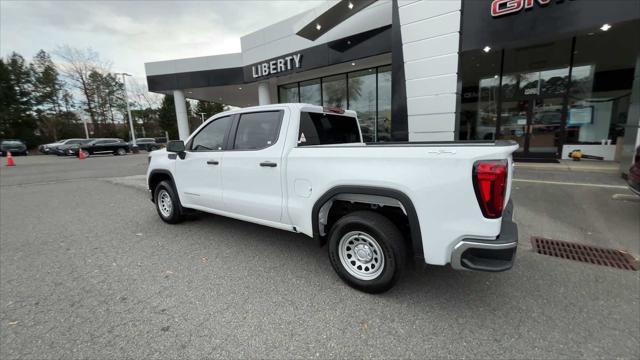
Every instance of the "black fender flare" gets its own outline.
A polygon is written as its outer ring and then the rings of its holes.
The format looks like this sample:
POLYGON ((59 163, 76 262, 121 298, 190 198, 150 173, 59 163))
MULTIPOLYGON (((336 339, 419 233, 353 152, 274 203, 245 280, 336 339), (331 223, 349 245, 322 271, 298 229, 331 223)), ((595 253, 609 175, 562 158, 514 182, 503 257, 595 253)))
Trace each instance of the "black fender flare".
POLYGON ((351 194, 372 195, 388 197, 396 200, 400 202, 407 213, 410 228, 411 244, 414 256, 420 258, 424 257, 419 220, 414 206, 410 198, 405 194, 398 190, 388 188, 364 186, 346 185, 342 185, 331 188, 318 198, 312 209, 312 223, 313 237, 319 244, 323 243, 320 235, 319 226, 319 213, 322 206, 333 197, 339 194, 351 194))
POLYGON ((157 175, 165 175, 169 177, 175 189, 175 182, 172 174, 169 170, 163 169, 156 169, 158 170, 153 170, 149 173, 147 185, 151 194, 151 201, 155 203, 154 195, 155 197, 154 190, 151 185, 151 180, 157 175))

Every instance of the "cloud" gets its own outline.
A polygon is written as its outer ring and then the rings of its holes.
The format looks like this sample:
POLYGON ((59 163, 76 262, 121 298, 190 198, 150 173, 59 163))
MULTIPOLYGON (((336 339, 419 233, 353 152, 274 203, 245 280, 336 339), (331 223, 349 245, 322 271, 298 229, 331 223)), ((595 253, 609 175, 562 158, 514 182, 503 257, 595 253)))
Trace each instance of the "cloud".
POLYGON ((95 1, 11 1, 1 0, 0 5, 0 57, 15 51, 30 59, 40 48, 52 52, 57 46, 65 44, 79 48, 92 48, 101 54, 102 59, 111 61, 113 70, 130 72, 140 80, 144 79, 144 62, 219 54, 240 51, 240 37, 264 27, 319 5, 322 1, 95 1))

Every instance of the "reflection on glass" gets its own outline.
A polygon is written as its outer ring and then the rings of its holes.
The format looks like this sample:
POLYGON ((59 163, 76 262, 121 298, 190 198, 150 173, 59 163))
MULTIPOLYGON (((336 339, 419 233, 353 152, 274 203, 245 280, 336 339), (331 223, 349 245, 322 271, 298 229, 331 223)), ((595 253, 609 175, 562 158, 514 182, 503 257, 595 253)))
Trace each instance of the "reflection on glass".
POLYGON ((347 108, 347 92, 346 75, 342 74, 344 75, 339 75, 328 77, 322 79, 322 92, 323 106, 334 107, 347 108))
POLYGON ((311 81, 300 82, 300 103, 306 103, 314 105, 322 105, 321 97, 320 79, 310 80, 311 81))
POLYGON ((540 80, 541 94, 545 96, 556 95, 562 95, 566 93, 568 81, 569 68, 567 67, 565 68, 553 69, 540 72, 540 80))
POLYGON ((356 111, 361 128, 364 141, 369 142, 375 141, 376 133, 375 129, 376 117, 376 73, 374 68, 356 72, 348 74, 349 104, 349 109, 356 111))
POLYGON ((481 50, 465 51, 461 54, 459 70, 462 82, 459 113, 459 125, 458 140, 489 140, 495 138, 497 118, 497 103, 499 99, 499 94, 501 55, 499 51, 487 53, 481 50))
POLYGON ((391 91, 392 73, 391 66, 383 66, 383 67, 367 69, 323 78, 310 80, 298 83, 283 85, 278 88, 280 102, 299 102, 330 107, 339 107, 356 111, 361 126, 364 142, 391 141, 391 91))
POLYGON ((565 94, 568 81, 569 67, 564 68, 554 69, 523 73, 516 75, 505 76, 506 83, 503 80, 503 89, 505 92, 505 98, 512 98, 514 94, 516 80, 519 81, 518 94, 521 97, 534 96, 543 95, 541 96, 560 95, 565 94))
POLYGON ((529 142, 528 151, 532 152, 555 153, 558 148, 559 136, 562 120, 563 98, 549 98, 533 100, 533 104, 530 128, 529 129, 529 142))
POLYGON ((391 66, 386 66, 378 69, 378 102, 377 125, 377 137, 376 141, 391 141, 391 121, 392 117, 391 112, 391 99, 392 79, 391 66))
POLYGON ((638 72, 637 66, 638 54, 640 54, 640 21, 637 20, 618 24, 608 31, 576 37, 575 52, 571 80, 567 119, 565 131, 567 144, 600 144, 610 142, 615 145, 624 134, 628 122, 637 124, 637 119, 630 118, 630 101, 633 95, 634 73, 638 72))
POLYGON ((298 83, 283 85, 279 87, 279 99, 280 103, 294 103, 299 102, 298 91, 298 83))
POLYGON ((539 77, 540 73, 538 72, 532 72, 530 73, 523 73, 519 75, 519 83, 520 95, 528 96, 531 95, 540 95, 539 81, 539 77))
POLYGON ((588 98, 591 94, 591 90, 593 86, 594 74, 595 69, 593 65, 586 65, 582 66, 576 66, 572 68, 571 87, 570 94, 573 98, 582 99, 588 98))
POLYGON ((515 97, 518 93, 518 80, 517 75, 504 75, 502 79, 502 93, 504 99, 511 99, 515 97))
POLYGON ((497 89, 499 85, 499 80, 496 76, 491 78, 481 79, 479 83, 477 110, 476 139, 489 140, 493 140, 495 137, 495 131, 497 120, 497 89))
POLYGON ((520 152, 524 150, 527 125, 528 101, 517 101, 503 102, 502 107, 500 137, 502 139, 517 141, 520 146, 518 150, 520 152))

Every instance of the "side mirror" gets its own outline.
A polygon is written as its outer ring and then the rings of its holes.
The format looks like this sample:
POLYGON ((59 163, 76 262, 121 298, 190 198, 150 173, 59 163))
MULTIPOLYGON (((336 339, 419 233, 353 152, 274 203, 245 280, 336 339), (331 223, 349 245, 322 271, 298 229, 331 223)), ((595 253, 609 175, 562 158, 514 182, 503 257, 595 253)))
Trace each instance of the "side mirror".
POLYGON ((185 150, 185 146, 184 141, 180 140, 176 140, 178 141, 171 141, 167 144, 166 149, 168 152, 179 153, 183 153, 185 150))

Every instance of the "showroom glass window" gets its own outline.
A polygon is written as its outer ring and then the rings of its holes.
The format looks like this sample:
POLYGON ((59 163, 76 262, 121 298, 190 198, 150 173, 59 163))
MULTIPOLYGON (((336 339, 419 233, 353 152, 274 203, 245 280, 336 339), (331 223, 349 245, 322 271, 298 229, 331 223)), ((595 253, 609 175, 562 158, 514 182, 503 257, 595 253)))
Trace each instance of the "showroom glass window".
POLYGON ((640 58, 640 20, 615 25, 607 32, 600 31, 587 35, 576 37, 575 52, 572 71, 568 113, 565 131, 567 144, 595 144, 610 143, 615 144, 624 133, 627 122, 632 91, 635 67, 640 58))
POLYGON ((334 107, 347 108, 347 83, 346 74, 339 75, 322 78, 322 92, 323 106, 330 107, 334 107))
POLYGON ((520 146, 518 151, 527 154, 547 154, 555 157, 560 151, 562 124, 564 117, 564 106, 569 80, 569 75, 571 47, 571 38, 504 50, 502 85, 498 138, 517 141, 520 146))
POLYGON ((391 92, 392 74, 391 66, 386 66, 378 68, 377 93, 377 124, 376 141, 391 141, 391 123, 392 119, 391 104, 391 92))
POLYGON ((463 52, 460 59, 460 72, 462 80, 462 91, 459 110, 460 123, 459 128, 459 140, 491 140, 495 138, 498 114, 497 107, 498 102, 499 80, 501 55, 499 51, 494 51, 487 53, 481 50, 463 52))
POLYGON ((298 83, 284 85, 279 87, 279 97, 280 103, 295 103, 299 102, 299 98, 298 83))
POLYGON ((322 105, 320 79, 314 79, 314 80, 299 82, 300 102, 303 103, 307 103, 315 105, 322 105))
POLYGON ((279 86, 279 103, 291 102, 289 94, 296 92, 292 89, 299 87, 299 102, 332 107, 338 107, 356 111, 365 142, 391 141, 391 85, 392 79, 391 66, 383 66, 375 68, 365 69, 337 75, 279 86))
POLYGON ((348 73, 349 109, 356 111, 361 128, 364 142, 371 142, 375 141, 376 129, 376 119, 377 115, 376 106, 376 69, 369 69, 361 71, 348 73))

